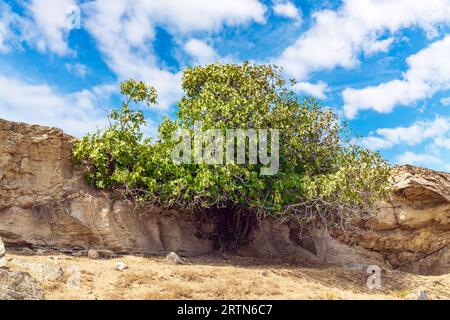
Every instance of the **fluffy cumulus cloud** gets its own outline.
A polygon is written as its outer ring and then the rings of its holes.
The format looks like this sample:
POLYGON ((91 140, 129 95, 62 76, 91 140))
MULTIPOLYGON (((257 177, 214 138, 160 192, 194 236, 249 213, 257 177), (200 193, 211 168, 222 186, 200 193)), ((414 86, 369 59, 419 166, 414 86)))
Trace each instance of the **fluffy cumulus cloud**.
POLYGON ((3 1, 0 0, 0 51, 10 50, 12 44, 24 42, 44 53, 53 53, 62 56, 75 53, 69 49, 67 42, 68 36, 71 30, 68 23, 70 14, 70 9, 76 5, 76 0, 26 0, 22 2, 24 14, 20 15, 12 11, 10 6, 3 1))
MULTIPOLYGON (((92 1, 62 0, 24 0, 22 3, 26 13, 21 19, 28 24, 26 32, 28 37, 39 50, 56 53, 61 55, 69 53, 67 42, 67 37, 71 30, 68 24, 72 8, 80 4, 83 18, 89 18, 88 25, 92 25, 93 19, 106 24, 105 28, 112 32, 122 32, 123 40, 139 47, 145 40, 153 39, 154 34, 153 26, 162 25, 174 33, 186 33, 197 30, 218 31, 224 25, 232 26, 255 21, 261 23, 265 21, 266 7, 257 0, 232 0, 216 2, 205 0, 184 1, 172 0, 159 1, 129 0, 118 0, 114 1, 100 0, 92 1)), ((1 36, 5 33, 7 19, 2 19, 1 36)), ((0 5, 3 11, 10 8, 1 0, 0 5)))
POLYGON ((391 46, 395 39, 394 37, 390 37, 388 38, 383 40, 375 41, 368 41, 363 43, 362 45, 362 49, 365 54, 368 55, 374 54, 380 52, 387 52, 391 46))
POLYGON ((450 117, 439 116, 431 120, 420 120, 407 127, 385 128, 381 128, 368 136, 357 140, 357 142, 365 147, 375 150, 381 150, 399 148, 408 149, 392 159, 396 164, 407 164, 425 166, 439 169, 450 170, 450 163, 448 163, 448 152, 450 149, 450 117), (422 150, 418 152, 412 152, 413 149, 422 150))
MULTIPOLYGON (((160 108, 167 108, 181 96, 181 73, 166 70, 158 59, 152 45, 155 38, 155 26, 162 26, 174 36, 179 39, 187 38, 193 31, 216 32, 225 26, 245 25, 252 22, 265 23, 266 8, 259 0, 232 0, 216 2, 208 0, 180 1, 176 0, 156 1, 107 0, 89 1, 63 0, 24 0, 17 4, 22 8, 21 13, 15 13, 8 4, 0 0, 0 52, 10 51, 13 43, 19 44, 23 42, 43 53, 59 56, 77 55, 68 44, 68 37, 71 31, 68 25, 69 14, 74 5, 80 5, 82 16, 82 27, 92 35, 104 60, 120 81, 131 77, 151 83, 157 88, 160 108)), ((69 133, 79 136, 103 124, 105 113, 96 107, 100 100, 106 99, 117 87, 106 85, 69 93, 60 92, 57 88, 44 84, 36 84, 0 74, 0 117, 12 120, 62 127, 69 133)), ((209 63, 217 56, 214 50, 201 40, 192 39, 186 43, 186 50, 197 63, 209 63)), ((65 69, 79 77, 85 77, 88 71, 85 65, 78 63, 65 64, 65 69)))
POLYGON ((303 82, 297 83, 291 88, 296 92, 300 94, 304 94, 309 95, 315 97, 319 99, 326 99, 326 93, 329 89, 327 84, 323 81, 319 81, 318 83, 303 82))
MULTIPOLYGON (((152 49, 152 41, 155 37, 155 25, 163 26, 173 34, 183 36, 195 31, 217 31, 225 25, 231 26, 252 22, 264 22, 266 8, 257 0, 235 0, 216 2, 207 0, 185 1, 168 0, 164 1, 137 1, 121 0, 115 1, 100 0, 93 2, 88 2, 82 7, 87 17, 85 23, 88 30, 94 37, 109 66, 121 80, 130 76, 152 83, 159 92, 159 107, 166 108, 176 101, 181 94, 180 79, 182 74, 169 71, 161 67, 152 49)), ((213 58, 215 52, 204 43, 193 40, 186 48, 191 55, 201 63, 213 58)))
POLYGON ((77 136, 81 136, 85 133, 105 124, 105 115, 103 111, 96 108, 95 105, 105 99, 115 90, 115 86, 108 85, 96 87, 90 90, 83 90, 78 92, 68 93, 62 93, 51 87, 45 84, 31 84, 19 79, 0 75, 0 117, 15 121, 19 121, 50 126, 62 127, 70 134, 77 136))
POLYGON ((439 166, 444 165, 444 161, 440 158, 436 156, 429 154, 420 154, 409 151, 406 152, 398 156, 396 160, 398 164, 406 164, 424 166, 439 166))
POLYGON ((423 150, 420 152, 415 152, 408 150, 395 157, 393 161, 398 164, 409 164, 430 167, 438 169, 450 170, 450 163, 448 163, 448 150, 450 150, 450 117, 437 117, 432 120, 420 120, 407 127, 385 128, 379 129, 367 137, 360 139, 359 143, 364 146, 371 149, 376 150, 392 149, 397 147, 416 148, 423 150))
POLYGON ((19 43, 22 41, 29 41, 33 38, 36 31, 33 31, 31 23, 31 20, 20 16, 12 11, 11 7, 6 3, 4 1, 0 0, 0 53, 10 52, 13 46, 14 45, 19 43))
POLYGON ((425 30, 429 34, 435 34, 434 29, 437 25, 450 23, 450 0, 345 0, 338 11, 322 10, 313 14, 314 22, 311 28, 304 33, 274 61, 278 64, 284 66, 286 71, 291 75, 302 80, 308 77, 311 72, 326 69, 332 69, 336 67, 352 68, 358 65, 360 53, 365 52, 371 54, 388 49, 393 39, 385 38, 385 34, 395 34, 398 30, 413 26, 417 26, 425 30))
POLYGON ((11 36, 11 32, 10 30, 12 22, 11 16, 13 14, 10 9, 5 3, 1 2, 0 3, 0 52, 5 52, 9 50, 9 46, 8 43, 10 40, 11 36))
POLYGON ((360 143, 364 146, 369 148, 378 150, 391 148, 398 145, 403 145, 414 146, 429 140, 435 142, 440 141, 440 144, 443 144, 445 140, 441 140, 446 134, 450 134, 450 118, 446 117, 438 117, 433 120, 419 121, 407 127, 385 128, 381 128, 371 135, 360 140, 360 143))
POLYGON ((288 1, 283 2, 277 1, 276 1, 273 6, 273 10, 276 15, 292 19, 299 21, 301 19, 301 15, 300 11, 292 2, 288 1))
POLYGON ((65 66, 67 70, 67 71, 76 76, 82 78, 86 76, 89 71, 89 69, 86 65, 78 63, 72 63, 74 64, 66 63, 65 66))
POLYGON ((60 55, 68 54, 70 52, 67 44, 67 37, 70 30, 68 23, 68 11, 76 4, 75 0, 32 0, 25 5, 33 21, 34 30, 38 30, 38 32, 33 40, 38 48, 40 50, 44 52, 50 51, 60 55))
POLYGON ((443 39, 433 43, 428 47, 409 57, 407 61, 409 68, 404 74, 402 79, 396 79, 378 85, 360 89, 355 89, 347 88, 343 93, 343 97, 345 105, 344 110, 347 117, 351 118, 355 117, 360 110, 368 109, 372 109, 378 112, 385 113, 391 112, 396 105, 404 105, 413 104, 417 101, 431 96, 438 91, 450 88, 450 65, 447 60, 450 55, 450 35, 443 39))
POLYGON ((174 31, 183 33, 195 30, 206 30, 217 31, 224 25, 232 26, 255 21, 261 23, 265 21, 265 6, 257 0, 237 0, 219 1, 201 0, 189 1, 167 0, 164 1, 131 1, 132 6, 136 5, 140 8, 158 24, 166 25, 174 31))
MULTIPOLYGON (((224 26, 233 26, 254 22, 261 23, 265 22, 266 7, 257 0, 232 0, 216 2, 207 0, 183 1, 172 0, 160 1, 139 1, 123 0, 111 1, 103 0, 84 2, 78 2, 74 0, 29 0, 23 2, 24 16, 13 15, 5 12, 11 8, 1 1, 2 11, 0 18, 0 51, 6 51, 12 36, 18 41, 25 41, 43 52, 61 55, 75 54, 67 44, 70 29, 68 25, 68 12, 77 2, 81 7, 83 25, 93 36, 108 65, 120 80, 131 76, 154 84, 159 93, 159 107, 166 108, 180 96, 180 73, 168 71, 161 66, 152 48, 152 42, 155 37, 155 25, 163 26, 173 34, 183 36, 195 31, 216 32, 224 26)), ((198 63, 206 63, 215 57, 214 51, 207 45, 200 47, 200 42, 190 42, 188 46, 189 52, 198 63)), ((77 65, 67 65, 69 69, 80 76, 86 73, 77 65)))
POLYGON ((196 39, 190 39, 184 46, 184 50, 188 53, 191 58, 196 65, 200 65, 209 64, 214 62, 218 59, 218 55, 213 48, 203 41, 196 39))
POLYGON ((438 148, 440 148, 446 150, 450 150, 450 137, 436 137, 436 139, 434 141, 434 145, 438 148))

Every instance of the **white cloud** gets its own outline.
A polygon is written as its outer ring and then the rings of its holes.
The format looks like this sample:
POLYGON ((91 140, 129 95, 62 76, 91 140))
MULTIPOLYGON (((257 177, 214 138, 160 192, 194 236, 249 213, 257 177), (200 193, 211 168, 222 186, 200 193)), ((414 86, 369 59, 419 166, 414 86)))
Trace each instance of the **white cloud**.
POLYGON ((429 166, 433 166, 437 165, 439 166, 444 164, 443 160, 439 158, 436 156, 428 154, 419 154, 409 151, 407 151, 396 158, 398 164, 407 164, 414 165, 429 166))
POLYGON ((158 91, 159 108, 166 108, 181 96, 181 73, 174 73, 161 67, 152 49, 152 42, 155 36, 154 26, 159 25, 163 26, 174 35, 182 36, 198 30, 217 31, 224 25, 237 25, 253 21, 264 22, 265 7, 257 0, 232 0, 219 2, 207 0, 185 1, 170 0, 162 1, 141 1, 121 0, 115 1, 100 0, 93 2, 88 2, 81 7, 85 17, 85 24, 88 30, 94 37, 110 68, 121 80, 130 77, 146 81, 155 86, 158 91))
MULTIPOLYGON (((160 25, 177 37, 182 37, 194 31, 205 31, 214 32, 220 30, 224 25, 233 26, 253 22, 264 23, 266 8, 259 0, 231 0, 218 2, 207 0, 182 1, 174 0, 159 1, 129 0, 118 0, 114 1, 98 0, 97 1, 81 2, 82 23, 95 38, 107 64, 120 80, 132 77, 149 82, 158 89, 160 108, 166 108, 181 95, 180 74, 163 69, 155 55, 152 46, 155 35, 155 26, 160 25)), ((27 0, 23 2, 24 16, 19 16, 10 12, 9 6, 0 2, 2 12, 0 16, 0 51, 8 50, 13 37, 15 41, 23 41, 35 46, 40 52, 51 52, 61 55, 73 54, 67 43, 69 34, 68 21, 68 9, 78 2, 75 0, 27 0), (3 8, 7 8, 10 13, 3 14, 3 8)), ((81 66, 66 66, 72 71, 81 76, 87 71, 81 66)), ((196 59, 212 59, 213 52, 197 52, 196 59)))
POLYGON ((68 9, 76 4, 76 0, 31 0, 26 6, 27 9, 33 20, 33 29, 36 33, 33 37, 33 41, 39 50, 43 52, 51 51, 59 55, 65 55, 71 53, 67 44, 67 38, 70 31, 67 25, 67 13, 68 9))
POLYGON ((307 82, 301 82, 296 84, 292 87, 293 91, 297 92, 298 93, 303 93, 309 95, 310 95, 319 99, 326 99, 326 95, 325 92, 329 89, 326 83, 319 81, 319 82, 315 84, 307 82))
POLYGON ((313 71, 338 67, 351 68, 359 65, 359 52, 364 51, 371 54, 380 51, 386 51, 392 42, 391 40, 379 40, 387 34, 393 34, 399 30, 408 27, 417 26, 425 30, 431 30, 437 25, 450 22, 450 0, 345 0, 338 11, 322 10, 313 14, 315 21, 311 28, 301 35, 294 44, 284 50, 282 54, 273 62, 284 67, 287 73, 299 80, 303 80, 313 71))
POLYGON ((9 52, 14 44, 21 41, 26 37, 23 36, 30 27, 29 22, 12 11, 10 7, 5 3, 0 0, 0 52, 9 52))
POLYGON ((409 57, 407 61, 409 68, 403 75, 403 79, 399 80, 394 80, 377 85, 361 89, 346 88, 343 93, 345 115, 350 119, 355 117, 360 110, 371 109, 381 113, 390 113, 396 105, 405 105, 412 104, 421 99, 430 97, 439 90, 444 90, 450 88, 450 65, 447 60, 450 55, 450 35, 442 39, 433 43, 428 47, 409 57))
POLYGON ((363 43, 363 50, 366 55, 369 55, 380 52, 387 52, 395 40, 393 37, 391 37, 386 39, 377 41, 370 41, 363 43))
POLYGON ((265 14, 266 8, 257 0, 236 0, 220 1, 200 0, 188 1, 170 0, 160 1, 131 1, 132 5, 139 7, 153 19, 156 23, 166 25, 176 32, 184 33, 195 30, 205 30, 218 31, 224 25, 237 25, 254 21, 261 23, 265 21, 265 14))
POLYGON ((450 150, 450 117, 437 117, 433 120, 416 121, 413 125, 407 127, 385 128, 381 128, 367 137, 360 139, 355 139, 356 142, 367 148, 374 150, 390 149, 396 147, 416 147, 425 150, 418 153, 409 150, 399 155, 394 159, 397 164, 404 164, 419 165, 433 168, 440 170, 450 170, 450 164, 444 159, 448 158, 448 150, 450 150))
POLYGON ((450 137, 448 138, 443 137, 439 137, 435 139, 434 142, 435 147, 442 149, 450 150, 450 137))
POLYGON ((443 144, 445 140, 441 140, 447 133, 450 133, 450 118, 438 117, 435 120, 419 121, 408 127, 384 128, 377 129, 375 133, 367 137, 361 139, 359 143, 368 148, 378 150, 391 148, 397 145, 402 145, 415 146, 431 138, 435 143, 440 140, 443 144))
POLYGON ((108 98, 112 91, 112 86, 105 86, 95 87, 90 90, 83 90, 78 92, 68 93, 62 93, 45 84, 31 84, 18 79, 0 75, 0 118, 3 118, 14 121, 21 121, 36 124, 58 127, 63 129, 68 133, 77 136, 81 136, 87 132, 105 124, 105 113, 94 106, 108 98))
POLYGON ((450 106, 450 97, 445 97, 447 98, 442 98, 440 99, 440 103, 445 106, 450 106))
POLYGON ((273 7, 273 10, 276 15, 296 20, 300 20, 301 19, 301 15, 299 10, 292 2, 288 1, 286 2, 276 2, 273 7))
POLYGON ((36 48, 41 52, 46 53, 50 52, 62 55, 73 54, 73 51, 68 48, 67 39, 70 31, 67 25, 68 9, 72 7, 76 4, 76 0, 26 0, 19 3, 23 5, 24 12, 23 15, 19 15, 11 10, 9 6, 0 0, 0 51, 11 50, 11 44, 17 44, 24 42, 36 48))
MULTIPOLYGON (((151 43, 155 35, 154 27, 159 24, 173 34, 185 35, 194 31, 203 30, 211 32, 218 31, 224 25, 233 26, 253 22, 264 23, 266 8, 259 0, 231 0, 223 1, 197 0, 189 1, 167 0, 163 1, 125 0, 108 1, 104 0, 86 2, 79 2, 81 6, 82 22, 94 36, 111 69, 122 79, 132 76, 154 83, 159 90, 161 106, 164 107, 173 102, 180 92, 179 84, 180 74, 170 72, 158 66, 158 62, 151 47, 151 43)), ((20 17, 21 23, 15 35, 18 40, 27 42, 33 45, 42 52, 53 52, 59 55, 73 54, 67 43, 69 32, 67 14, 70 7, 76 4, 77 0, 24 0, 25 15, 20 17)), ((6 50, 5 41, 5 34, 10 34, 10 23, 6 24, 4 18, 0 23, 0 50, 6 50)))
POLYGON ((179 97, 181 90, 180 84, 181 74, 168 71, 158 67, 156 59, 149 43, 154 38, 154 31, 150 20, 143 16, 143 12, 135 7, 128 8, 126 0, 112 2, 108 1, 89 2, 84 10, 87 14, 87 19, 85 25, 97 41, 97 45, 102 53, 106 62, 112 71, 116 74, 120 81, 124 80, 130 77, 147 82, 155 86, 158 91, 158 99, 160 108, 166 108, 179 97), (127 10, 132 10, 128 14, 127 10))
POLYGON ((190 39, 184 46, 185 51, 189 54, 193 61, 197 65, 203 65, 212 63, 218 60, 218 55, 213 48, 204 42, 197 39, 190 39))
POLYGON ((144 1, 118 0, 113 2, 106 0, 98 0, 84 4, 82 8, 88 19, 88 26, 94 24, 98 25, 103 24, 103 30, 110 30, 113 34, 102 33, 110 40, 120 31, 123 41, 136 46, 141 46, 146 41, 153 39, 154 35, 154 26, 159 25, 163 26, 174 34, 187 34, 191 32, 200 30, 217 31, 224 25, 233 26, 255 21, 261 23, 265 22, 265 14, 266 8, 257 0, 241 0, 215 1, 205 0, 183 1, 176 0, 154 1, 144 1))
POLYGON ((65 66, 66 69, 71 73, 78 77, 82 77, 81 78, 85 77, 89 70, 87 66, 83 64, 77 63, 72 64, 68 63, 66 63, 65 66))
POLYGON ((10 27, 11 23, 12 22, 10 16, 11 18, 12 13, 9 7, 5 4, 1 2, 0 3, 0 52, 4 52, 9 50, 8 42, 9 42, 11 35, 10 27))

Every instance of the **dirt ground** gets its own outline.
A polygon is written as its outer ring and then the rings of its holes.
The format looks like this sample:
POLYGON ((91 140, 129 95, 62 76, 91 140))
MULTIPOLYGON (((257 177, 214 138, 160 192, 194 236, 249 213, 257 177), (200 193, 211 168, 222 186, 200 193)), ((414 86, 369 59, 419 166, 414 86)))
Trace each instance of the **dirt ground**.
POLYGON ((343 268, 307 266, 294 262, 289 263, 273 260, 263 260, 243 257, 222 255, 207 256, 189 259, 182 265, 169 264, 163 257, 145 257, 127 256, 105 260, 95 260, 84 257, 77 257, 60 255, 38 256, 25 256, 14 254, 8 254, 9 266, 12 270, 27 271, 40 281, 47 299, 330 299, 417 299, 419 291, 426 291, 429 299, 450 299, 450 274, 441 276, 420 276, 384 269, 381 274, 382 289, 369 290, 366 285, 368 275, 365 270, 348 270, 343 268), (122 271, 116 270, 115 265, 119 262, 124 262, 129 268, 122 271))

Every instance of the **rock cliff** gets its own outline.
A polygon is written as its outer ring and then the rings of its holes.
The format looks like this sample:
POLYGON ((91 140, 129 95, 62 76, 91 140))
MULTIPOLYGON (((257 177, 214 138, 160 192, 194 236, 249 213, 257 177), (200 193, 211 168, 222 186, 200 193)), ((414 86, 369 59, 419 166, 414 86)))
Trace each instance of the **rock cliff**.
POLYGON ((315 262, 336 264, 354 268, 363 268, 369 264, 383 265, 408 272, 431 275, 436 275, 450 273, 450 174, 411 166, 402 166, 393 168, 393 190, 389 201, 378 203, 372 218, 360 222, 353 226, 346 233, 333 229, 329 233, 324 230, 304 230, 300 236, 300 228, 295 223, 283 224, 267 221, 262 224, 260 230, 254 229, 253 239, 250 245, 258 254, 296 255, 306 257, 315 262))
POLYGON ((450 174, 411 166, 394 167, 394 189, 390 201, 380 204, 380 211, 377 216, 363 224, 359 232, 351 233, 343 240, 347 243, 358 243, 365 248, 381 253, 393 267, 406 271, 424 274, 441 274, 450 272, 450 174))
MULTIPOLYGON (((52 249, 69 253, 84 252, 90 248, 113 250, 116 254, 127 253, 160 254, 175 251, 183 255, 198 255, 213 251, 213 241, 197 238, 196 233, 198 224, 195 219, 176 212, 153 208, 145 210, 137 209, 128 201, 118 201, 110 194, 93 189, 86 185, 82 173, 73 165, 71 153, 71 138, 58 129, 5 121, 0 119, 0 234, 8 248, 20 247, 52 249)), ((282 224, 268 220, 252 229, 246 252, 262 255, 293 256, 319 263, 330 263, 354 268, 363 267, 369 264, 377 264, 423 274, 441 274, 450 272, 450 174, 409 166, 394 168, 394 189, 391 199, 378 205, 379 210, 373 218, 363 221, 346 233, 316 229, 311 229, 304 233, 294 222, 282 224)), ((201 228, 214 229, 210 224, 201 228)))
POLYGON ((212 243, 198 239, 192 231, 196 229, 194 219, 181 216, 175 212, 166 212, 155 208, 148 212, 136 211, 133 205, 126 201, 115 201, 111 194, 94 190, 86 185, 82 172, 78 171, 72 161, 72 138, 64 134, 62 130, 0 120, 0 235, 8 246, 17 246, 54 248, 60 251, 72 252, 93 247, 110 249, 120 253, 160 254, 169 251, 185 252, 189 254, 201 254, 212 250, 212 243))

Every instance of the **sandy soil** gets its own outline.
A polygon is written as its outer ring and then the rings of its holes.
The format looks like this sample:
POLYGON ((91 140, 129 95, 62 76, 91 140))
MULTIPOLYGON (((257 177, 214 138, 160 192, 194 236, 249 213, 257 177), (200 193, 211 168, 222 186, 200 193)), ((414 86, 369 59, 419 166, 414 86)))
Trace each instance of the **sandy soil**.
POLYGON ((46 299, 417 299, 417 291, 426 290, 429 299, 450 299, 450 274, 441 276, 419 276, 388 270, 382 270, 382 290, 369 290, 366 286, 367 274, 365 270, 350 270, 334 267, 316 267, 271 260, 256 260, 252 258, 218 255, 188 259, 183 265, 172 265, 159 256, 149 258, 129 256, 105 260, 93 260, 86 257, 78 257, 58 255, 42 256, 23 256, 15 254, 8 254, 10 269, 27 271, 40 281, 45 291, 46 299), (124 262, 129 268, 120 272, 114 266, 120 261, 124 262), (76 270, 80 270, 80 286, 77 287, 76 270))

